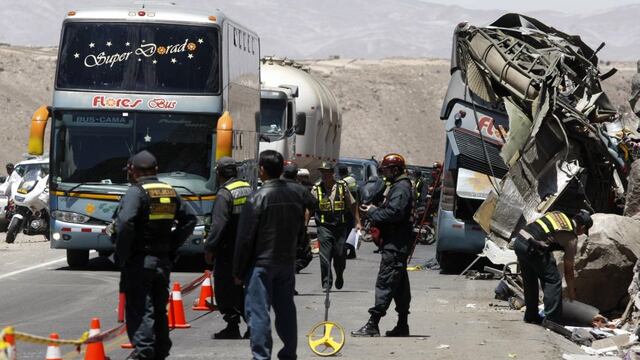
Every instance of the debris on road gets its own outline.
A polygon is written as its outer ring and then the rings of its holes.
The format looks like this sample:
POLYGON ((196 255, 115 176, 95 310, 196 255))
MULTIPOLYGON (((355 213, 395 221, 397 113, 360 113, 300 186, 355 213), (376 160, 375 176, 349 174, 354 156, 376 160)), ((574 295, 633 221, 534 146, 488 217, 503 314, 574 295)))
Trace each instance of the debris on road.
POLYGON ((450 345, 445 344, 441 344, 435 349, 449 349, 450 347, 450 345))

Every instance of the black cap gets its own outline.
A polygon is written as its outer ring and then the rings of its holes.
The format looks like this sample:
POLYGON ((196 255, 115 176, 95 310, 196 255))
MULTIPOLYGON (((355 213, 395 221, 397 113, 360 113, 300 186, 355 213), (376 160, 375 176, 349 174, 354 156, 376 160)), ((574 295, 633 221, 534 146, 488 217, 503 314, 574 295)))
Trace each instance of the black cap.
POLYGON ((295 178, 297 175, 299 169, 296 163, 292 162, 290 162, 284 166, 283 171, 284 176, 288 178, 295 178))
POLYGON ((131 158, 131 164, 133 168, 141 170, 149 170, 157 168, 157 161, 154 155, 147 151, 143 150, 131 158))
POLYGON ((217 162, 216 167, 218 168, 222 168, 231 167, 236 168, 237 166, 237 162, 233 159, 230 157, 228 157, 224 156, 226 157, 221 157, 217 162))
POLYGON ((588 230, 593 226, 593 220, 589 211, 584 209, 581 209, 574 217, 574 221, 579 225, 584 225, 585 227, 585 233, 588 234, 588 230))

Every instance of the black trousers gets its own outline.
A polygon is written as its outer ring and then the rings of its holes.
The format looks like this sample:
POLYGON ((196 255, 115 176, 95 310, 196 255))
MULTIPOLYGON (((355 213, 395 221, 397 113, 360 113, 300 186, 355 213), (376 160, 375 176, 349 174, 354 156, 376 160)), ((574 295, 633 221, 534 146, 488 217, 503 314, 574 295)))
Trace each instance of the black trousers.
POLYGON ((321 277, 323 287, 333 285, 333 278, 331 268, 332 262, 337 276, 342 276, 346 265, 346 258, 345 245, 347 233, 346 225, 342 224, 337 226, 321 225, 317 227, 318 239, 320 243, 320 252, 322 256, 320 257, 321 277))
POLYGON ((380 251, 381 257, 380 266, 376 282, 375 293, 375 305, 368 310, 371 315, 379 318, 385 316, 392 300, 395 302, 395 309, 398 314, 406 316, 409 312, 411 298, 410 285, 408 275, 406 268, 407 266, 408 254, 383 249, 380 251))
POLYGON ((169 336, 167 313, 167 306, 169 293, 170 264, 167 258, 166 262, 151 269, 138 265, 126 266, 124 270, 126 304, 125 315, 129 339, 133 345, 138 356, 143 359, 165 359, 169 354, 172 343, 169 336))
POLYGON ((539 281, 543 290, 544 310, 546 317, 555 322, 560 322, 562 317, 562 280, 558 270, 556 262, 551 252, 540 252, 530 247, 528 241, 520 237, 516 237, 514 245, 514 250, 517 256, 523 281, 526 308, 524 317, 526 321, 533 321, 538 319, 539 281))
POLYGON ((221 254, 216 258, 214 270, 214 287, 216 303, 220 312, 223 316, 224 321, 230 324, 238 324, 244 315, 244 293, 243 286, 235 284, 232 273, 233 267, 233 255, 227 255, 221 254))

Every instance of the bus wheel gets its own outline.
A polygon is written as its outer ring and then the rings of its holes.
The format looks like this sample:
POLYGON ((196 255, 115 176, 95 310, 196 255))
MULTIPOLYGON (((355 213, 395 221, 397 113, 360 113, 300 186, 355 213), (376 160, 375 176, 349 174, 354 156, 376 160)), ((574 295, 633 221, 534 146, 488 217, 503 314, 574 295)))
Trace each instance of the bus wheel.
POLYGON ((89 261, 89 251, 85 250, 67 249, 67 262, 70 268, 83 268, 87 266, 89 261))

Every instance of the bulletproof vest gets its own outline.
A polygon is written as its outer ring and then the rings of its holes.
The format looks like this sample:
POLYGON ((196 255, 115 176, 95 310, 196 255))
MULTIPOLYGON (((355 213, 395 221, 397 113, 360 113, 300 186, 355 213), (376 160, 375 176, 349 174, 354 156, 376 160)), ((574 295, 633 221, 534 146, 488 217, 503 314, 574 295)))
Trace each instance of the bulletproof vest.
POLYGON ((554 245, 551 236, 555 233, 561 231, 568 231, 573 232, 574 230, 573 223, 570 218, 563 213, 558 211, 546 213, 544 216, 531 223, 525 227, 525 231, 529 233, 536 240, 547 243, 548 246, 554 245))
POLYGON ((135 246, 136 250, 151 254, 165 254, 170 251, 171 233, 175 218, 178 208, 176 191, 169 185, 155 180, 141 182, 137 184, 145 193, 146 200, 143 207, 143 213, 140 220, 142 226, 137 237, 143 241, 136 241, 135 246))
POLYGON ((236 180, 224 185, 224 188, 228 190, 231 194, 233 199, 233 205, 232 214, 235 216, 239 216, 243 206, 246 202, 248 198, 252 191, 250 184, 244 181, 240 180, 236 180))
POLYGON ((341 224, 345 223, 345 211, 346 207, 345 200, 345 194, 347 190, 347 185, 344 181, 340 180, 336 182, 337 198, 333 201, 329 198, 330 194, 324 194, 321 184, 320 184, 314 186, 318 202, 319 211, 316 215, 316 221, 320 224, 341 224))

